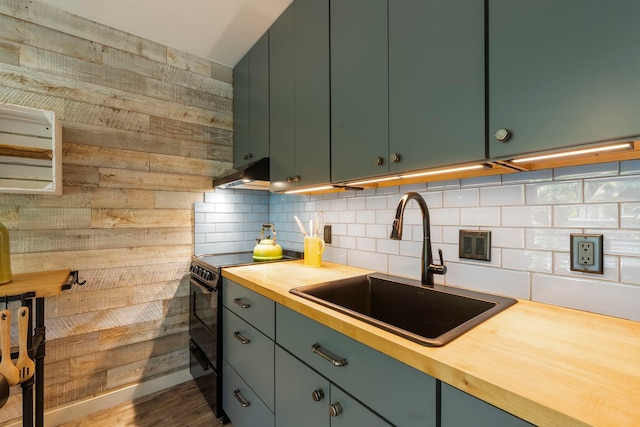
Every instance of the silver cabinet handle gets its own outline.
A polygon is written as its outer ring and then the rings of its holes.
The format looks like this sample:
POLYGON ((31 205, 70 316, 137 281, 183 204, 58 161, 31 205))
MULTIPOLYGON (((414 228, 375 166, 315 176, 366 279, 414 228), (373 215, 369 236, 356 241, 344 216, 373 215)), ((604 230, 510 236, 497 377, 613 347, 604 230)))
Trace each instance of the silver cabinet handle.
POLYGON ((241 335, 239 331, 237 331, 233 333, 234 338, 236 338, 242 344, 248 344, 250 343, 250 339, 246 338, 241 335))
POLYGON ((338 357, 330 352, 321 348, 320 344, 316 343, 311 346, 311 350, 313 353, 318 355, 324 359, 330 362, 333 366, 340 367, 347 365, 348 362, 347 359, 338 357))
POLYGON ((234 303, 244 309, 250 308, 252 306, 248 303, 242 302, 243 301, 239 298, 235 298, 233 301, 234 303))
POLYGON ((337 417, 342 411, 342 407, 340 403, 338 402, 334 403, 329 406, 329 412, 331 417, 337 417))
POLYGON ((243 408, 244 407, 248 407, 251 405, 250 401, 246 400, 241 394, 239 389, 237 389, 233 391, 233 395, 243 408))

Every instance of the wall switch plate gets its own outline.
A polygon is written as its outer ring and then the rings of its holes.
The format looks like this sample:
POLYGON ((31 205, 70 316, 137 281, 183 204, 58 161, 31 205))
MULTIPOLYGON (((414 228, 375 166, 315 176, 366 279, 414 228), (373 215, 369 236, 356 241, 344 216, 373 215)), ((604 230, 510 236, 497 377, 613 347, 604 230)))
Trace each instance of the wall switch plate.
POLYGON ((570 234, 570 269, 573 271, 578 271, 597 274, 603 274, 603 235, 599 234, 570 234))
POLYGON ((477 260, 490 261, 491 257, 491 231, 481 231, 459 230, 459 258, 473 259, 477 260))
POLYGON ((323 239, 326 244, 328 244, 332 243, 332 226, 330 225, 326 225, 324 226, 323 235, 323 239))

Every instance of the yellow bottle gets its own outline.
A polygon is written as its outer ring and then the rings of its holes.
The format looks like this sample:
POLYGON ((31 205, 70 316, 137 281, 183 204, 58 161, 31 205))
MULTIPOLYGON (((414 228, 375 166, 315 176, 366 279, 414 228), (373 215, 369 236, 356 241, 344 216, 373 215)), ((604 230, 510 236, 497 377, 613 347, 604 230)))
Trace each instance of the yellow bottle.
POLYGON ((7 228, 0 222, 0 284, 8 283, 12 281, 12 277, 10 259, 10 247, 9 234, 7 228))

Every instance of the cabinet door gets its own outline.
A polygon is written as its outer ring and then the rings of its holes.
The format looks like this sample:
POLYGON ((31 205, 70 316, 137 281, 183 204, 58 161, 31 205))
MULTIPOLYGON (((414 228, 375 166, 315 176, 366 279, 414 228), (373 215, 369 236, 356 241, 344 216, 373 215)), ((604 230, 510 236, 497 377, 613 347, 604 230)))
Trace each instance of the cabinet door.
POLYGON ((296 174, 300 179, 299 186, 306 186, 330 182, 330 151, 331 147, 330 136, 330 87, 329 80, 330 74, 329 57, 329 0, 295 0, 295 73, 296 89, 295 96, 296 174))
POLYGON ((276 334, 278 344, 334 383, 394 424, 409 427, 427 427, 436 425, 436 384, 435 379, 415 369, 292 310, 276 304, 276 334), (328 359, 347 360, 344 364, 331 363, 328 359))
POLYGON ((340 413, 331 417, 331 427, 390 427, 391 425, 379 417, 374 413, 352 397, 339 388, 332 384, 331 387, 331 404, 335 407, 339 404, 340 413))
POLYGON ((640 121, 636 118, 640 108, 640 47, 637 36, 637 29, 640 25, 640 2, 633 0, 568 0, 560 2, 552 0, 489 0, 489 127, 490 155, 495 158, 598 141, 622 138, 640 133, 640 121), (505 143, 495 140, 494 133, 501 128, 512 130, 512 138, 505 143))
POLYGON ((223 308, 223 357, 255 392, 272 412, 274 408, 274 344, 271 340, 249 324, 231 312, 227 308, 223 308))
POLYGON ((250 58, 249 62, 250 112, 250 156, 249 162, 253 162, 265 157, 269 157, 269 34, 267 31, 252 48, 249 53, 250 58))
POLYGON ((392 158, 394 153, 400 156, 400 161, 389 163, 391 172, 398 172, 485 159, 484 123, 485 119, 484 40, 484 3, 476 0, 395 0, 389 2, 389 148, 392 158))
POLYGON ((533 425, 508 413, 444 383, 442 383, 441 396, 441 427, 466 427, 470 426, 479 427, 527 427, 533 425))
POLYGON ((229 363, 223 360, 223 393, 222 400, 224 410, 232 422, 234 427, 275 427, 275 418, 273 414, 256 395, 252 388, 246 384, 229 363))
POLYGON ((383 174, 388 172, 388 163, 386 159, 388 148, 388 73, 387 0, 331 0, 330 6, 331 62, 331 181, 337 182, 358 178, 383 174), (376 157, 383 159, 383 164, 377 166, 375 162, 376 157))
POLYGON ((275 22, 269 31, 270 101, 270 172, 271 184, 274 191, 282 191, 293 187, 294 183, 288 183, 288 178, 295 176, 296 162, 296 145, 295 122, 296 117, 295 92, 296 83, 295 62, 295 44, 294 7, 297 2, 291 4, 275 22))
POLYGON ((277 427, 327 427, 329 423, 330 386, 328 381, 310 368, 281 348, 276 345, 275 356, 276 421, 277 427))
POLYGON ((236 167, 247 162, 243 157, 250 151, 249 134, 250 113, 249 110, 249 54, 246 54, 233 69, 233 87, 234 91, 233 108, 234 123, 233 126, 234 130, 233 139, 233 162, 236 167))

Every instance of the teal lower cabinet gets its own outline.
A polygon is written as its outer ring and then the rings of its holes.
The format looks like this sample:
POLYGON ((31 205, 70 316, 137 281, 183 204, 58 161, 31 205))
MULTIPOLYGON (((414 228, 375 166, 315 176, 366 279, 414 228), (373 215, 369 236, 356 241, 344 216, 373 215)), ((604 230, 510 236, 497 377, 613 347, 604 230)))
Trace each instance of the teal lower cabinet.
POLYGON ((470 426, 479 427, 528 427, 533 425, 485 402, 455 388, 445 383, 441 383, 441 427, 466 427, 470 426))
POLYGON ((386 427, 390 425, 347 393, 341 390, 325 378, 280 347, 276 345, 276 427, 338 427, 377 426, 386 427))
POLYGON ((275 422, 274 415, 240 376, 226 360, 223 360, 223 408, 235 427, 275 427, 275 422))
MULTIPOLYGON (((347 426, 352 427, 386 425, 390 424, 405 427, 436 427, 437 388, 435 379, 417 370, 292 310, 276 304, 276 353, 282 353, 280 347, 293 355, 309 371, 331 383, 329 394, 323 390, 328 399, 321 410, 328 414, 331 403, 339 403, 343 413, 331 419, 331 426, 347 426), (358 421, 360 416, 371 418, 367 421, 358 421)), ((298 395, 301 400, 310 399, 316 384, 310 381, 308 387, 301 387, 298 392, 291 392, 286 384, 279 385, 278 380, 292 381, 286 371, 289 365, 280 365, 280 370, 276 369, 276 417, 278 427, 280 427, 280 412, 286 404, 281 402, 280 392, 298 395)), ((304 419, 297 419, 299 426, 312 426, 304 419)))

